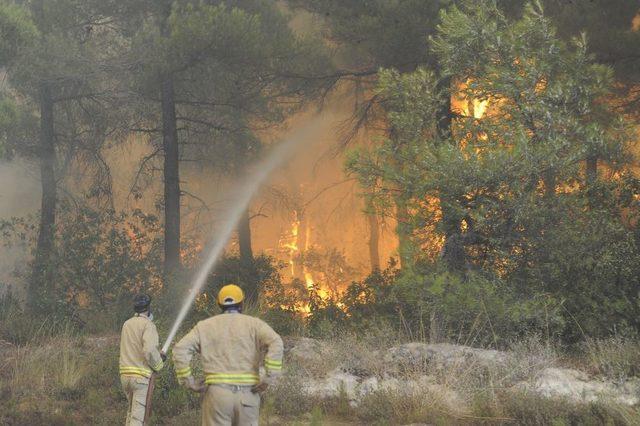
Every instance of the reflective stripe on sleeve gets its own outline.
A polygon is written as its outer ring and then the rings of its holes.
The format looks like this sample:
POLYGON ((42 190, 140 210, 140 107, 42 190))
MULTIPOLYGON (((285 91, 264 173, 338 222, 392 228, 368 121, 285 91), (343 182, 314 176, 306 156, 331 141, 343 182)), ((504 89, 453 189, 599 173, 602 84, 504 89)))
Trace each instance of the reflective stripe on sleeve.
POLYGON ((205 373, 205 384, 240 384, 250 385, 257 384, 261 381, 258 375, 254 373, 205 373))
POLYGON ((265 368, 268 370, 274 371, 281 370, 283 365, 282 360, 276 360, 268 359, 269 358, 265 359, 265 368))
POLYGON ((191 368, 189 367, 185 367, 185 368, 177 370, 176 371, 176 377, 179 379, 191 376, 192 374, 191 368))
POLYGON ((147 377, 147 378, 151 376, 152 372, 151 370, 143 368, 138 367, 126 366, 120 366, 120 374, 123 375, 129 375, 147 377))

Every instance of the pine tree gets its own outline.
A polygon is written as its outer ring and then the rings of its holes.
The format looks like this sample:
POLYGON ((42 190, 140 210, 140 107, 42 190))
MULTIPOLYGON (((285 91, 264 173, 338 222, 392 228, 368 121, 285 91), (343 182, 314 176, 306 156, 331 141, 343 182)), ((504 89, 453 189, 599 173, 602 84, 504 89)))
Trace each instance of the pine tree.
MULTIPOLYGON (((624 231, 622 215, 637 184, 623 166, 631 158, 627 148, 631 139, 627 125, 606 101, 613 87, 613 69, 597 63, 589 53, 586 36, 563 42, 539 5, 528 5, 520 19, 508 18, 491 0, 445 10, 431 47, 440 69, 456 83, 465 99, 489 103, 489 110, 481 117, 463 113, 453 120, 450 135, 444 138, 438 127, 442 98, 437 74, 425 68, 407 74, 392 70, 382 71, 378 93, 388 109, 388 121, 397 133, 379 147, 354 153, 348 165, 367 186, 374 179, 383 182, 378 203, 383 207, 400 196, 408 206, 413 265, 431 257, 426 251, 435 231, 440 238, 446 235, 445 208, 461 227, 460 246, 465 252, 465 269, 487 272, 495 276, 506 277, 524 293, 540 289, 577 300, 576 294, 594 294, 599 300, 607 290, 593 290, 607 281, 583 282, 582 259, 599 264, 611 253, 597 241, 623 241, 625 255, 635 256, 632 233, 624 231), (597 158, 612 178, 605 180, 595 179, 589 170, 591 159, 597 158), (571 288, 565 269, 575 270, 576 293, 571 288), (569 260, 564 258, 569 246, 576 257, 569 260), (595 241, 586 236, 599 234, 595 241)), ((634 296, 627 296, 636 279, 625 273, 628 281, 620 282, 627 318, 632 318, 634 296)), ((591 299, 581 301, 581 307, 599 305, 591 299)), ((612 265, 598 273, 618 273, 612 265)))

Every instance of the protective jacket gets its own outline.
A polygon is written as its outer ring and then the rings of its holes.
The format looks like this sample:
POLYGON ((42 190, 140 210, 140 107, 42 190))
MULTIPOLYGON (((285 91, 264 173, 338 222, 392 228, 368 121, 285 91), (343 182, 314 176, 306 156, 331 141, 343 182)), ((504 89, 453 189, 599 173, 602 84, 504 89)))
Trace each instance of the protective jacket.
POLYGON ((262 359, 262 349, 266 347, 266 354, 264 358, 264 366, 268 376, 276 376, 282 371, 283 343, 279 335, 268 325, 260 319, 238 313, 223 313, 200 322, 173 347, 173 357, 177 378, 182 383, 192 375, 190 362, 194 353, 200 353, 206 385, 224 384, 233 385, 253 385, 260 382, 259 369, 262 359))
POLYGON ((120 355, 119 366, 121 376, 151 377, 152 371, 159 371, 163 366, 163 362, 159 351, 158 350, 159 338, 155 324, 147 316, 137 314, 125 322, 122 328, 120 347, 120 355))

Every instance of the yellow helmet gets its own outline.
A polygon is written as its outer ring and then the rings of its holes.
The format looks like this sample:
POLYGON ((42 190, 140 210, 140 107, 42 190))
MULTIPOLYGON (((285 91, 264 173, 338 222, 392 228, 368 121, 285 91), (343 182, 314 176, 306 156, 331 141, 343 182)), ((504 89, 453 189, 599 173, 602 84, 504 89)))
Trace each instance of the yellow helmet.
POLYGON ((217 300, 218 304, 222 306, 226 306, 235 305, 241 303, 244 299, 244 293, 242 289, 238 286, 234 284, 230 284, 225 286, 219 291, 217 300))

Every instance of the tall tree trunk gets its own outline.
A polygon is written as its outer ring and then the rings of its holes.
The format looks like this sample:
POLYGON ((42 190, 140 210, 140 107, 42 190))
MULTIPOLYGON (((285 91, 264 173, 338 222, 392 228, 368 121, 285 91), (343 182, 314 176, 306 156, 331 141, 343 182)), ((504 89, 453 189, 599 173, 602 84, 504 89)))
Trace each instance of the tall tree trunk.
POLYGON ((41 204, 41 213, 33 273, 29 295, 31 305, 35 306, 40 302, 40 298, 50 284, 51 278, 50 260, 54 242, 54 231, 56 212, 57 192, 56 187, 55 164, 54 107, 50 84, 42 83, 40 89, 40 131, 39 150, 42 193, 41 204))
POLYGON ((445 237, 442 253, 442 258, 450 269, 456 271, 461 272, 466 269, 467 262, 467 258, 461 226, 461 221, 453 211, 449 205, 451 203, 446 196, 441 196, 442 221, 445 237))
MULTIPOLYGON (((451 194, 440 194, 440 200, 442 215, 442 222, 444 226, 444 246, 442 252, 442 258, 450 269, 457 271, 463 271, 466 264, 466 254, 461 233, 460 220, 454 212, 449 206, 455 203, 456 197, 451 194)), ((438 135, 442 141, 447 141, 452 139, 452 132, 453 116, 451 98, 451 87, 453 82, 451 77, 446 77, 441 79, 438 85, 438 89, 442 92, 442 99, 440 111, 438 111, 437 124, 438 135)))
POLYGON ((436 88, 442 93, 442 98, 439 110, 437 114, 437 127, 438 135, 442 141, 445 141, 451 137, 452 133, 452 126, 453 116, 451 98, 451 93, 452 77, 445 77, 440 80, 436 88))
POLYGON ((371 271, 374 272, 381 270, 379 250, 379 240, 380 240, 378 219, 371 199, 367 198, 365 209, 369 227, 369 239, 368 243, 371 271))
POLYGON ((396 207, 397 229, 397 233, 399 241, 399 249, 400 267, 405 270, 410 270, 413 266, 413 245, 411 239, 411 228, 409 215, 406 201, 401 197, 397 197, 395 201, 396 207))
POLYGON ((305 263, 304 259, 307 254, 306 252, 308 248, 308 224, 305 212, 303 208, 296 208, 296 215, 298 222, 299 220, 298 233, 296 240, 296 244, 298 248, 298 254, 301 255, 300 259, 296 260, 294 269, 295 277, 305 282, 305 263))
POLYGON ((243 271, 243 276, 246 276, 245 283, 245 290, 247 301, 251 302, 257 300, 259 293, 257 273, 253 255, 251 234, 250 219, 251 221, 249 209, 247 209, 242 214, 237 228, 241 267, 243 271))
POLYGON ((238 234, 238 238, 240 255, 241 260, 244 265, 249 265, 253 264, 254 259, 253 255, 251 235, 250 220, 249 210, 247 209, 241 215, 237 230, 238 234))
POLYGON ((161 88, 162 106, 163 134, 164 166, 164 212, 165 216, 164 231, 164 268, 165 276, 169 276, 175 272, 180 265, 180 193, 179 170, 179 152, 173 78, 167 74, 163 79, 161 88))
MULTIPOLYGON (((369 239, 368 244, 371 272, 375 272, 381 270, 379 250, 379 240, 380 240, 378 219, 373 202, 372 197, 365 197, 365 212, 369 228, 369 239)), ((354 108, 355 114, 358 114, 364 95, 364 91, 361 78, 356 78, 354 87, 355 103, 354 108)))

